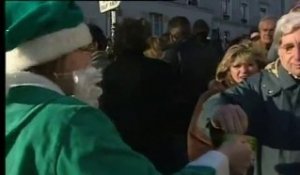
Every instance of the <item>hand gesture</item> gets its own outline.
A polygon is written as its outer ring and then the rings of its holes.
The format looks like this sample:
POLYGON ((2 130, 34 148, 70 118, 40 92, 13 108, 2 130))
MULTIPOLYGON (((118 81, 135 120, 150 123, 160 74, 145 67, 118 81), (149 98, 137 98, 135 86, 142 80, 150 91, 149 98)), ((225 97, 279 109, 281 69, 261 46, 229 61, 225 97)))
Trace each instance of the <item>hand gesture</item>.
POLYGON ((238 105, 233 105, 229 104, 231 105, 225 105, 220 107, 215 114, 212 119, 212 122, 215 128, 218 128, 223 130, 227 133, 238 134, 244 134, 246 131, 248 127, 248 119, 247 115, 242 108, 238 105))
POLYGON ((254 153, 251 148, 251 145, 249 144, 248 137, 243 135, 232 135, 229 137, 227 137, 226 141, 223 143, 219 149, 219 151, 226 155, 228 157, 230 166, 230 174, 233 175, 246 175, 247 171, 251 164, 254 156, 254 153))

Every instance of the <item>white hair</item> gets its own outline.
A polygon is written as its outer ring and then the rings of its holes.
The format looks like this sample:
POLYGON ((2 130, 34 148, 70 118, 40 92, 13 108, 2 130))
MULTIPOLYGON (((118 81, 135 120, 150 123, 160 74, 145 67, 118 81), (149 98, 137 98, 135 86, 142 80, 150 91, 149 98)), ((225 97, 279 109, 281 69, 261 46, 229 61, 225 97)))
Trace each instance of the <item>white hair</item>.
POLYGON ((260 19, 258 26, 260 29, 262 24, 263 23, 267 21, 271 21, 275 23, 276 23, 276 19, 277 20, 275 17, 271 16, 264 16, 264 17, 260 19))
POLYGON ((299 28, 300 28, 300 13, 298 12, 292 12, 282 16, 278 21, 276 27, 274 35, 274 39, 273 41, 276 49, 277 48, 278 48, 280 44, 282 36, 286 34, 292 33, 294 31, 299 28))

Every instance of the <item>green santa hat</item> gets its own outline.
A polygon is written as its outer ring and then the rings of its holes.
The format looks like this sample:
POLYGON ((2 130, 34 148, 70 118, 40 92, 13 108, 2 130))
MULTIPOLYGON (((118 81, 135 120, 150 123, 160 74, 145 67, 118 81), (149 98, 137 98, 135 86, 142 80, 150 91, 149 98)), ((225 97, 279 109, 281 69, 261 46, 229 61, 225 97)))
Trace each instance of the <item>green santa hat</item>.
POLYGON ((5 1, 5 37, 6 59, 6 73, 12 73, 19 72, 33 66, 39 65, 56 59, 63 55, 71 52, 81 47, 89 44, 92 40, 90 32, 86 24, 83 23, 83 15, 79 7, 74 2, 68 1, 5 1))

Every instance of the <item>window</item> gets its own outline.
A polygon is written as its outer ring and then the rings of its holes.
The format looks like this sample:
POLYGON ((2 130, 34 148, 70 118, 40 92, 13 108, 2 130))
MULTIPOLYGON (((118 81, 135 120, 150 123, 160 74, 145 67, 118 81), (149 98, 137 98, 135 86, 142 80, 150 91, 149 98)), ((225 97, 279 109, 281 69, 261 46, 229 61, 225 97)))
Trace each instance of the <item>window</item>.
POLYGON ((226 30, 224 31, 223 32, 224 46, 224 48, 227 48, 229 43, 230 43, 230 31, 226 30))
POLYGON ((163 15, 158 13, 150 13, 150 20, 152 28, 152 35, 156 36, 160 36, 163 32, 163 15))
POLYGON ((198 1, 196 0, 187 0, 186 3, 187 1, 187 5, 191 5, 196 6, 198 5, 198 1))
POLYGON ((222 7, 223 19, 225 20, 229 20, 230 19, 230 15, 231 7, 230 0, 222 0, 222 7))
POLYGON ((224 32, 224 39, 229 41, 230 35, 230 31, 226 30, 224 32))
POLYGON ((262 18, 267 15, 267 7, 263 6, 261 6, 260 9, 260 17, 262 18))
POLYGON ((241 22, 245 24, 248 22, 249 16, 249 11, 248 4, 246 2, 242 2, 241 5, 240 9, 241 11, 242 17, 241 18, 241 22))

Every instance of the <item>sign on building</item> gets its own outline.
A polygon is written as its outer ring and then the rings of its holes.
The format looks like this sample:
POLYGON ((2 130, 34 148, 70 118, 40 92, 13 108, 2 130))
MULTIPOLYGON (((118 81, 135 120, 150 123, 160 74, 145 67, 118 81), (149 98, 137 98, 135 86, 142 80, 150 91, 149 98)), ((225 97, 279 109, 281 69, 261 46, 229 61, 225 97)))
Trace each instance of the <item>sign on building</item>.
POLYGON ((121 1, 99 1, 100 12, 103 13, 114 9, 118 7, 119 6, 121 1))

